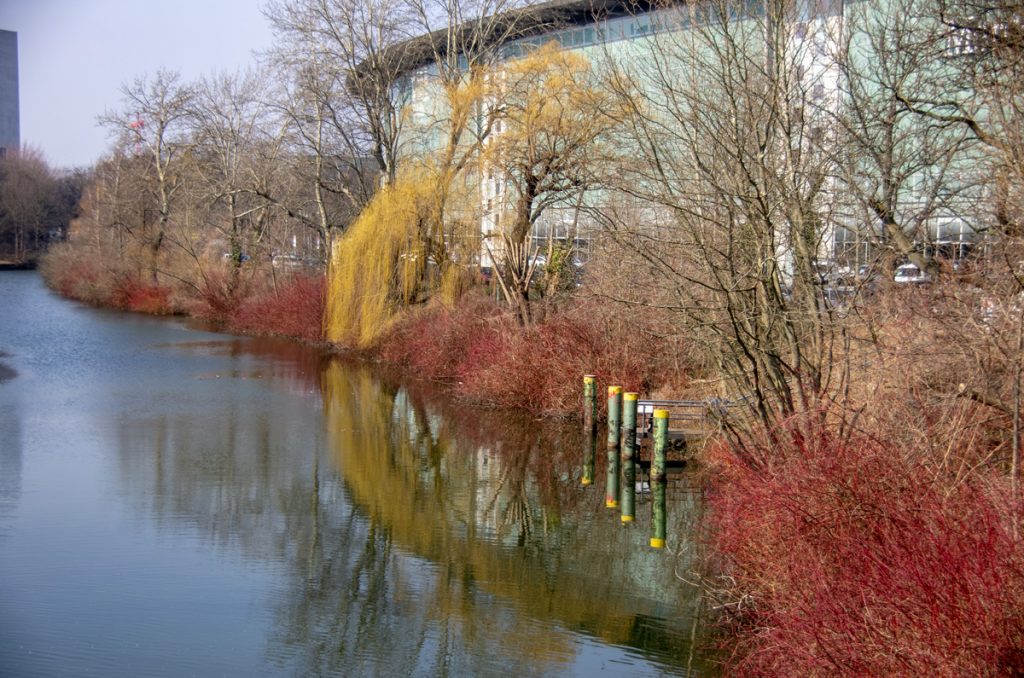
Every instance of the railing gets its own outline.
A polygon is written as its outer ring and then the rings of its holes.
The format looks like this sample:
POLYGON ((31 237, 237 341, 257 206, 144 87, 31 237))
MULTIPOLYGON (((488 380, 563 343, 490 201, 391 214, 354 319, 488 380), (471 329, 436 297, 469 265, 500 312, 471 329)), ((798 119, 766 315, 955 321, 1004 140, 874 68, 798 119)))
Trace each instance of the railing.
POLYGON ((696 433, 704 430, 710 422, 725 416, 729 410, 740 406, 741 402, 716 399, 707 400, 637 400, 637 436, 649 437, 653 428, 653 413, 655 409, 668 410, 671 428, 668 434, 672 437, 681 437, 685 432, 696 433))
MULTIPOLYGON (((623 393, 619 385, 608 386, 607 473, 605 488, 605 507, 621 509, 621 520, 625 525, 636 521, 636 498, 638 484, 642 492, 644 468, 649 472, 647 484, 651 493, 652 517, 651 548, 664 548, 666 537, 666 472, 671 466, 682 467, 688 462, 684 459, 668 460, 667 455, 670 446, 677 449, 686 447, 689 441, 707 436, 712 433, 710 424, 716 424, 728 415, 730 408, 742 406, 744 400, 640 400, 635 392, 623 393), (650 439, 646 460, 641 457, 641 443, 644 438, 650 439)), ((584 442, 581 485, 588 486, 594 484, 598 443, 598 401, 596 377, 588 374, 583 377, 583 408, 584 442)))

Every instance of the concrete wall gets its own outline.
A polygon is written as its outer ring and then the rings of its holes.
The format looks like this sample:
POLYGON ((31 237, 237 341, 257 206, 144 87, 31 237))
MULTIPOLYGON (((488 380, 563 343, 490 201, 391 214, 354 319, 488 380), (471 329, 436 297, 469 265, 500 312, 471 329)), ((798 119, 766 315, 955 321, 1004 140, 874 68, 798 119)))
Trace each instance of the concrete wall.
POLYGON ((5 149, 16 150, 20 148, 20 119, 17 32, 0 30, 0 148, 5 149))

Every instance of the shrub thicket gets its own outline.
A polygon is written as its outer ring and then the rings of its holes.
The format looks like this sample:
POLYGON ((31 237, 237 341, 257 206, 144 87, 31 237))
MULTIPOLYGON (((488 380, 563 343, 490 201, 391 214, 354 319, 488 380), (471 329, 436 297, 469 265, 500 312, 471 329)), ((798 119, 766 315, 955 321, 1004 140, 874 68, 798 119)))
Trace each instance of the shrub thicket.
POLYGON ((375 347, 384 360, 407 367, 412 374, 451 382, 457 394, 483 404, 524 409, 538 413, 565 415, 579 410, 582 374, 596 374, 601 383, 616 383, 629 390, 645 393, 668 382, 681 386, 684 376, 673 359, 671 348, 664 341, 651 336, 637 318, 633 322, 587 301, 547 313, 544 320, 528 327, 520 328, 513 317, 486 299, 476 298, 451 309, 437 304, 406 315, 375 347))
POLYGON ((730 585, 720 590, 734 656, 729 671, 736 675, 850 675, 1019 675, 1024 668, 1024 558, 1012 525, 1020 516, 1004 476, 982 471, 967 473, 954 460, 937 458, 887 436, 858 434, 841 439, 825 429, 808 438, 804 427, 783 426, 780 434, 741 455, 724 445, 715 449, 709 533, 719 572, 730 585))

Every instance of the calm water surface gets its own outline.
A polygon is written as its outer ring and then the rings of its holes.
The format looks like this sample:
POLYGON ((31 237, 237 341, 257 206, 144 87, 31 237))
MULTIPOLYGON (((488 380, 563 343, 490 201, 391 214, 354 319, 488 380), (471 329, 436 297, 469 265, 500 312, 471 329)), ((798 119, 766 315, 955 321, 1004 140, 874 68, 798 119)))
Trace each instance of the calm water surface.
MULTIPOLYGON (((603 505, 603 488, 579 486, 580 443, 573 430, 461 409, 429 392, 402 387, 294 344, 202 333, 181 322, 89 309, 51 296, 34 273, 0 272, 0 676, 559 675, 678 675, 709 672, 691 648, 695 594, 673 574, 687 570, 685 554, 646 549, 649 506, 639 504, 637 528, 627 529, 603 505)), ((682 544, 696 498, 681 479, 671 494, 670 546, 682 544)))

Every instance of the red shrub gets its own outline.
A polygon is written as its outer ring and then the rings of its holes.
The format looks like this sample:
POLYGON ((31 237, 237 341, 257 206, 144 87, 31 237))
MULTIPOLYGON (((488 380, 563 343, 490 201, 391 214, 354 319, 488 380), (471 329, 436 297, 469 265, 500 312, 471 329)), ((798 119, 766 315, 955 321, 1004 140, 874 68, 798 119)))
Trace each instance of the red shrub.
POLYGON ((151 314, 167 314, 173 312, 171 301, 171 288, 146 282, 136 273, 113 267, 102 268, 92 261, 76 255, 72 250, 57 246, 43 259, 42 272, 48 283, 62 296, 95 305, 151 314))
POLYGON ((487 335, 495 324, 504 326, 505 322, 492 302, 480 298, 467 300, 460 308, 451 310, 441 306, 433 306, 412 311, 398 321, 377 347, 376 351, 382 359, 412 369, 416 374, 431 379, 457 379, 468 346, 476 342, 478 337, 487 335))
MULTIPOLYGON (((287 336, 317 342, 322 339, 322 321, 324 310, 325 276, 306 276, 298 275, 278 284, 276 290, 266 292, 243 301, 234 308, 220 310, 228 314, 227 326, 231 331, 256 334, 287 336)), ((217 304, 224 304, 224 299, 218 299, 217 304)))
POLYGON ((663 347, 614 315, 591 305, 582 305, 563 312, 549 313, 545 321, 529 328, 518 327, 512 317, 487 300, 480 299, 451 310, 438 307, 421 310, 399 321, 377 349, 382 359, 405 366, 422 377, 454 381, 457 393, 473 400, 502 407, 515 407, 538 413, 565 414, 578 410, 582 375, 590 372, 599 376, 602 383, 617 383, 629 390, 643 391, 665 379, 678 376, 664 373, 663 347))
POLYGON ((157 315, 164 315, 172 313, 170 301, 171 289, 165 286, 144 282, 136 276, 125 274, 115 280, 108 300, 103 303, 118 309, 157 315))
POLYGON ((239 279, 232 283, 229 273, 212 271, 207 273, 197 291, 194 305, 190 312, 194 316, 213 323, 227 325, 238 311, 249 291, 246 279, 239 279))
POLYGON ((851 676, 928 675, 1017 675, 1024 670, 1024 572, 1021 550, 1009 524, 1014 512, 1007 487, 993 471, 954 476, 895 445, 862 437, 841 441, 824 432, 809 439, 785 428, 780 439, 753 452, 759 463, 723 448, 716 451, 717 467, 711 497, 710 538, 721 568, 744 596, 740 612, 727 618, 738 641, 731 672, 740 675, 847 675, 851 676))

